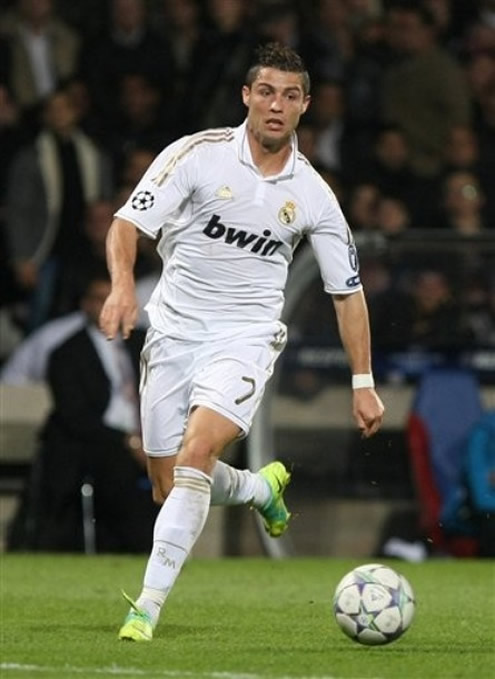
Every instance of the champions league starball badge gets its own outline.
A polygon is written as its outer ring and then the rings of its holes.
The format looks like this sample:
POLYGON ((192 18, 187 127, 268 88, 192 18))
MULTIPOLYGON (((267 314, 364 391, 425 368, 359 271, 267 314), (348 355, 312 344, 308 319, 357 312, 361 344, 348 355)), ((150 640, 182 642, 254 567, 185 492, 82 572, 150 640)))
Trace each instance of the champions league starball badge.
POLYGON ((154 204, 155 199, 152 193, 146 190, 140 191, 132 197, 131 205, 134 210, 143 211, 150 209, 154 204))

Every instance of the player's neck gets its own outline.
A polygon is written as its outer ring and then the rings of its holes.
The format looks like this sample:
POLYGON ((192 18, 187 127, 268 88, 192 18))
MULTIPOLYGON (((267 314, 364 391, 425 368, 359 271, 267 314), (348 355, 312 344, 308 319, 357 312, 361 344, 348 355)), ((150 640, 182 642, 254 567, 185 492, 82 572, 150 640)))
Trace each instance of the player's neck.
POLYGON ((282 171, 291 153, 292 148, 289 140, 283 142, 278 146, 272 146, 266 145, 259 139, 248 129, 248 140, 253 161, 255 165, 264 177, 276 175, 282 171))

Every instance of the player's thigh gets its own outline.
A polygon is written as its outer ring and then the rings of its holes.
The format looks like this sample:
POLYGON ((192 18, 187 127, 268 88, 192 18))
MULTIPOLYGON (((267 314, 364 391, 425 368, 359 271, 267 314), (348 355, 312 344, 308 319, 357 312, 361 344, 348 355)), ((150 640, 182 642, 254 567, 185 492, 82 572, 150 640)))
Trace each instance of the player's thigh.
POLYGON ((239 426, 226 416, 207 406, 198 406, 192 408, 189 418, 181 450, 178 456, 178 463, 197 467, 210 474, 216 461, 230 443, 239 437, 241 430, 239 426))
POLYGON ((193 380, 190 403, 192 407, 202 406, 212 410, 221 415, 239 428, 239 435, 243 436, 248 434, 255 414, 264 392, 266 383, 273 371, 273 366, 279 352, 269 345, 261 343, 254 345, 230 345, 220 348, 209 357, 193 380))
POLYGON ((163 457, 174 456, 180 448, 189 411, 189 398, 194 352, 189 345, 171 341, 155 333, 146 343, 142 353, 141 382, 140 394, 143 447, 147 455, 153 457, 163 457))

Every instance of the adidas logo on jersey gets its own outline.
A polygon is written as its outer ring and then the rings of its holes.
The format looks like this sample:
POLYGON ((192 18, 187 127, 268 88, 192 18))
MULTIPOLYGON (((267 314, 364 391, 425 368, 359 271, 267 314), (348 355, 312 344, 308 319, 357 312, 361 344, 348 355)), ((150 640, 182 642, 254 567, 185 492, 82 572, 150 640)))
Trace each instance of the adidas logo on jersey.
POLYGON ((254 253, 258 253, 262 256, 269 256, 274 254, 283 243, 281 241, 270 239, 271 231, 267 229, 263 230, 263 235, 254 234, 244 230, 231 227, 227 227, 220 222, 221 217, 217 215, 213 215, 204 229, 203 233, 212 239, 217 240, 223 238, 227 244, 232 244, 241 249, 247 248, 254 253))
POLYGON ((215 194, 217 197, 224 200, 233 199, 233 194, 232 189, 228 186, 224 185, 217 190, 215 194))

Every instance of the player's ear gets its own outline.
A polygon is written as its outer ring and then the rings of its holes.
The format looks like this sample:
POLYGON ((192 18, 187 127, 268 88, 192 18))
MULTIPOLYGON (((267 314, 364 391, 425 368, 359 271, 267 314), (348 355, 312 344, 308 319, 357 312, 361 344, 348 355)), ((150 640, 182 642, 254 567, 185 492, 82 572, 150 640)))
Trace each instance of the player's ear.
POLYGON ((302 108, 302 114, 304 114, 307 110, 311 102, 311 97, 310 95, 306 95, 304 98, 302 108))
POLYGON ((242 98, 243 102, 246 107, 249 107, 249 102, 251 90, 246 84, 242 88, 242 98))

